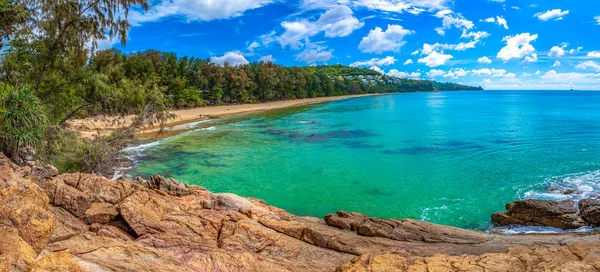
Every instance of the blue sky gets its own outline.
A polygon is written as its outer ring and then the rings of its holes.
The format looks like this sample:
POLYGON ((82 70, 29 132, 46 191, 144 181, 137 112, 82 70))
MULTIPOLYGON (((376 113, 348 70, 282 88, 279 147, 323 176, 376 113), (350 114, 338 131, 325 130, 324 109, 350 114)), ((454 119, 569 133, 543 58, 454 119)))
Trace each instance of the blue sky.
POLYGON ((340 64, 370 68, 393 76, 455 82, 482 86, 487 89, 600 89, 600 0, 547 0, 543 1, 511 0, 303 0, 292 1, 271 0, 151 0, 148 12, 137 8, 129 13, 132 26, 126 48, 108 41, 99 42, 102 48, 113 46, 127 52, 155 49, 190 56, 209 58, 214 62, 237 64, 265 60, 288 66, 320 64, 340 64))

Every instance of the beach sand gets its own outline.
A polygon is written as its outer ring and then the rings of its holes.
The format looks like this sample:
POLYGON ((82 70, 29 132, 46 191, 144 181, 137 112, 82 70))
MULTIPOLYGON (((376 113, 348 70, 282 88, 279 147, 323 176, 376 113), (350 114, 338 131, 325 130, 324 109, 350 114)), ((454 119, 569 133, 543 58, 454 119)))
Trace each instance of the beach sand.
MULTIPOLYGON (((326 97, 311 98, 250 104, 216 106, 202 107, 189 109, 175 110, 171 112, 176 115, 175 119, 169 120, 164 126, 169 127, 212 118, 237 114, 270 110, 312 104, 358 97, 371 96, 377 94, 365 94, 363 95, 353 95, 326 97)), ((67 122, 69 130, 78 132, 84 138, 91 138, 108 135, 120 127, 128 126, 133 121, 133 116, 119 117, 96 116, 83 119, 75 119, 67 122)), ((152 132, 159 130, 158 126, 149 126, 141 129, 138 133, 140 134, 152 132)))

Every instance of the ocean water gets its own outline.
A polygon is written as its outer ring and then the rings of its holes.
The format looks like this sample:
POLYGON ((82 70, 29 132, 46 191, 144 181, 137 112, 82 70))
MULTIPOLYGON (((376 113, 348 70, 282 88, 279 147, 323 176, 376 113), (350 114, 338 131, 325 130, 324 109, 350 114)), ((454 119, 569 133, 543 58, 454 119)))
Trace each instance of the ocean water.
POLYGON ((147 177, 156 173, 205 187, 214 192, 230 192, 244 196, 259 198, 295 214, 321 217, 337 210, 355 211, 382 218, 411 218, 472 229, 484 230, 489 228, 491 214, 503 210, 506 203, 525 198, 560 199, 588 197, 600 191, 600 92, 550 91, 485 91, 481 92, 447 92, 399 94, 357 98, 289 109, 244 115, 200 123, 196 129, 175 136, 127 149, 136 162, 129 175, 147 177))

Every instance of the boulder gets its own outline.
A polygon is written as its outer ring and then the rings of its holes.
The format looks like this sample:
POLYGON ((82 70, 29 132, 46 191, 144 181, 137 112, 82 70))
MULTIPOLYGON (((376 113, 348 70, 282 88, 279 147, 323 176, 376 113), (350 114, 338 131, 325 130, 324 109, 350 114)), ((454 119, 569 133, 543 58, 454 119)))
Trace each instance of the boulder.
POLYGON ((585 226, 585 223, 578 214, 576 203, 571 200, 558 201, 550 200, 543 200, 527 199, 506 204, 507 213, 497 213, 492 215, 492 222, 498 225, 511 225, 515 224, 527 226, 543 226, 554 227, 564 229, 573 229, 585 226))
POLYGON ((589 244, 578 244, 547 249, 543 248, 537 249, 521 248, 512 248, 503 253, 491 253, 480 255, 472 255, 452 256, 441 254, 424 257, 407 258, 396 254, 366 254, 356 257, 349 262, 338 267, 336 272, 357 272, 390 271, 402 272, 407 271, 504 271, 573 271, 590 272, 599 271, 597 266, 600 259, 600 254, 596 249, 599 245, 589 244))
POLYGON ((600 226, 600 199, 584 199, 580 200, 578 204, 581 215, 585 222, 595 227, 600 226))
POLYGON ((33 166, 30 171, 30 175, 33 176, 43 179, 51 178, 56 176, 59 174, 58 169, 51 165, 46 165, 44 166, 33 166))
POLYGON ((119 213, 116 206, 109 203, 93 203, 90 207, 85 213, 85 217, 86 221, 90 224, 97 223, 105 224, 111 221, 116 218, 119 213))
POLYGON ((335 214, 329 214, 325 216, 325 222, 329 225, 339 228, 351 230, 362 236, 373 237, 380 237, 399 241, 414 242, 443 243, 466 244, 477 244, 492 239, 492 237, 477 232, 446 226, 439 225, 410 219, 399 220, 393 219, 384 220, 367 216, 359 213, 351 213, 339 211, 335 214))
POLYGON ((147 181, 143 181, 139 176, 136 183, 140 184, 149 189, 153 189, 162 191, 170 195, 175 196, 183 196, 191 194, 190 189, 189 191, 190 186, 184 183, 177 181, 173 179, 167 179, 160 175, 155 174, 147 181))

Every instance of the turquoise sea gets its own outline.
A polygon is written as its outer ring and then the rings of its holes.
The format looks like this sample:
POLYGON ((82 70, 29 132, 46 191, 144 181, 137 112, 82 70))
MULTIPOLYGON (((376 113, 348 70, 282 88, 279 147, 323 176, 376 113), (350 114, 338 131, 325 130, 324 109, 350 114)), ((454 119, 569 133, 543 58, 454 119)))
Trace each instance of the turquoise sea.
POLYGON ((556 91, 484 91, 480 92, 447 92, 398 94, 356 98, 303 107, 237 116, 188 125, 192 130, 175 136, 128 149, 136 164, 127 174, 146 177, 156 173, 205 187, 214 192, 230 192, 244 196, 259 198, 295 214, 321 217, 337 210, 355 211, 382 218, 411 218, 473 229, 488 230, 491 213, 504 210, 505 203, 524 198, 541 198, 550 199, 581 198, 600 191, 600 92, 556 91), (575 194, 565 195, 561 189, 576 189, 575 194))

